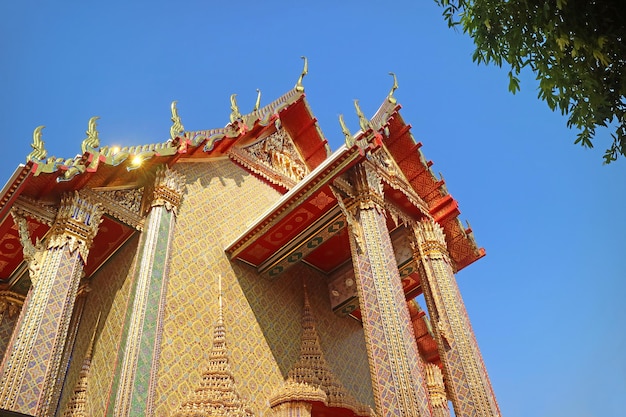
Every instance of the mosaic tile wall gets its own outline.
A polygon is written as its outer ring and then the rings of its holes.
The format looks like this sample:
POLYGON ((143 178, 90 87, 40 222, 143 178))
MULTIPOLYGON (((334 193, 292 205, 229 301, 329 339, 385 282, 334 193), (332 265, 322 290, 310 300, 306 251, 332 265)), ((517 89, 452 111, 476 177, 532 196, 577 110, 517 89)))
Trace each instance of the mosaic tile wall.
POLYGON ((19 316, 19 310, 13 317, 9 317, 8 311, 4 313, 5 314, 0 313, 0 362, 1 362, 5 352, 14 328, 16 323, 19 316))
POLYGON ((212 341, 212 328, 217 318, 218 303, 217 276, 222 275, 226 338, 239 391, 259 415, 269 415, 267 400, 281 385, 288 370, 297 359, 299 352, 303 301, 302 281, 306 280, 323 347, 328 361, 348 390, 360 401, 373 405, 364 338, 361 326, 351 319, 338 317, 332 313, 324 278, 306 266, 298 266, 274 282, 258 277, 255 269, 239 263, 231 264, 223 249, 279 197, 278 193, 227 160, 220 160, 207 163, 178 164, 176 168, 187 177, 187 193, 179 211, 173 248, 155 406, 157 417, 168 417, 199 382, 212 341))
POLYGON ((87 298, 76 341, 70 367, 68 372, 58 415, 62 415, 66 404, 73 391, 99 314, 101 313, 99 328, 96 336, 91 369, 88 380, 87 405, 87 411, 93 416, 104 416, 109 398, 113 375, 115 370, 123 323, 131 285, 134 265, 134 256, 137 250, 138 234, 130 239, 120 251, 113 256, 92 279, 91 285, 92 289, 87 298))

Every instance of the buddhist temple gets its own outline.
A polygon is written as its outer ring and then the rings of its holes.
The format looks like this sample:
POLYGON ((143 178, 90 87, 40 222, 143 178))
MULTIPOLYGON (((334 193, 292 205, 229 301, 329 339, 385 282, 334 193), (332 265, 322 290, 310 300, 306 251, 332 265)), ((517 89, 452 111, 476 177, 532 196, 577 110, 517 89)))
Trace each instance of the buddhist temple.
POLYGON ((308 103, 303 82, 307 69, 307 60, 294 88, 264 106, 259 97, 252 111, 240 110, 234 93, 230 98, 231 114, 224 127, 187 132, 175 101, 170 106, 172 126, 162 141, 130 147, 101 146, 96 117, 90 119, 77 157, 49 157, 42 125, 33 130, 32 151, 5 182, 0 199, 0 416, 196 417, 221 416, 392 417, 501 416, 454 274, 486 255, 475 241, 471 229, 460 221, 457 201, 450 195, 442 177, 434 175, 395 98, 396 80, 373 117, 366 117, 355 101, 360 130, 350 133, 342 116, 332 134, 346 142, 333 152, 308 103))

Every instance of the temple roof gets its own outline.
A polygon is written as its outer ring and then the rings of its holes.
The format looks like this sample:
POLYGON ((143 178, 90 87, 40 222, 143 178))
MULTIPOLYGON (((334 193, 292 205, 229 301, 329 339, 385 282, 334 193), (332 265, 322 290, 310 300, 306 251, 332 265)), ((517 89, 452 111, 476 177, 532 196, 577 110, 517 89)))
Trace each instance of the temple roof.
MULTIPOLYGON (((89 192, 96 200, 104 202, 106 213, 87 260, 86 277, 93 275, 103 263, 137 231, 142 229, 143 208, 141 198, 144 187, 150 184, 158 166, 228 157, 248 171, 284 195, 225 249, 230 257, 253 265, 263 274, 271 278, 277 277, 292 264, 303 261, 328 275, 351 258, 346 223, 331 187, 350 167, 378 158, 380 164, 388 164, 388 174, 383 179, 385 199, 401 209, 407 217, 417 220, 425 216, 431 217, 444 228, 449 249, 456 271, 484 256, 484 250, 476 246, 470 229, 463 226, 458 218, 458 204, 447 191, 443 178, 436 178, 431 169, 432 162, 426 160, 400 113, 400 106, 388 96, 370 121, 359 114, 362 130, 346 137, 347 143, 332 153, 308 105, 303 89, 297 86, 278 99, 245 115, 240 114, 233 95, 231 121, 223 128, 195 131, 184 131, 173 102, 171 138, 167 141, 125 148, 99 147, 94 119, 90 121, 90 134, 81 147, 84 152, 73 158, 46 157, 40 129, 35 131, 32 152, 27 163, 17 168, 0 193, 0 285, 24 293, 29 285, 18 230, 9 211, 22 208, 27 217, 31 240, 44 239, 52 224, 62 195, 74 191, 89 192), (284 131, 292 142, 302 167, 302 177, 291 178, 254 159, 254 154, 243 152, 284 131)), ((420 282, 414 271, 413 281, 420 282)), ((390 218, 389 229, 395 228, 390 218)))
MULTIPOLYGON (((151 182, 157 167, 163 165, 173 166, 178 163, 206 161, 227 156, 233 147, 244 147, 280 129, 285 129, 294 140, 308 170, 312 170, 324 160, 330 152, 327 142, 310 110, 303 91, 294 88, 267 105, 244 115, 240 115, 223 128, 195 131, 184 131, 164 142, 120 148, 105 146, 88 147, 88 138, 82 143, 83 153, 73 158, 47 157, 41 138, 41 129, 36 129, 32 146, 40 149, 30 154, 26 165, 19 165, 0 192, 0 286, 10 286, 24 294, 30 284, 24 265, 19 233, 10 213, 11 209, 22 207, 27 216, 31 240, 43 239, 53 223, 61 196, 66 193, 80 190, 87 191, 99 201, 105 199, 109 207, 89 255, 85 276, 90 277, 136 231, 142 228, 141 194, 144 186, 151 182), (120 206, 120 201, 125 201, 126 207, 120 206)), ((271 184, 281 192, 287 191, 283 184, 271 184)), ((177 113, 172 103, 173 121, 177 113)))

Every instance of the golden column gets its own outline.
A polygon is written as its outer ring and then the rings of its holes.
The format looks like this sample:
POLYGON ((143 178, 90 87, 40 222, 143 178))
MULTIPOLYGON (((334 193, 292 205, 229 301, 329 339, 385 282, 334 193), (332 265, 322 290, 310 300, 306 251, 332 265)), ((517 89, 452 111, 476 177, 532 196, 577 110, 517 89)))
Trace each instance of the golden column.
POLYGON ((351 250, 370 368, 377 416, 381 417, 402 416, 431 416, 428 393, 422 371, 424 366, 419 355, 390 237, 386 224, 381 180, 371 168, 360 165, 353 169, 349 182, 353 184, 352 197, 339 201, 349 224, 351 250))
POLYGON ((114 408, 109 406, 109 414, 116 417, 131 416, 152 416, 154 412, 154 398, 159 359, 165 299, 167 290, 170 254, 177 210, 181 202, 184 189, 184 176, 162 165, 157 171, 152 197, 151 207, 147 217, 140 241, 138 257, 138 267, 135 273, 134 296, 124 327, 126 336, 121 349, 122 354, 121 365, 114 379, 114 387, 117 391, 114 408))
POLYGON ((45 246, 32 244, 25 230, 25 218, 17 217, 32 284, 0 369, 0 408, 37 416, 47 416, 53 414, 58 392, 55 387, 61 366, 68 330, 79 285, 92 241, 96 234, 102 213, 100 207, 78 193, 74 192, 63 197, 45 246))
POLYGON ((431 320, 444 370, 445 381, 448 393, 453 404, 455 415, 459 417, 479 417, 500 416, 499 409, 458 287, 447 248, 443 228, 433 221, 426 219, 416 224, 413 229, 416 242, 414 252, 420 271, 421 283, 431 320))

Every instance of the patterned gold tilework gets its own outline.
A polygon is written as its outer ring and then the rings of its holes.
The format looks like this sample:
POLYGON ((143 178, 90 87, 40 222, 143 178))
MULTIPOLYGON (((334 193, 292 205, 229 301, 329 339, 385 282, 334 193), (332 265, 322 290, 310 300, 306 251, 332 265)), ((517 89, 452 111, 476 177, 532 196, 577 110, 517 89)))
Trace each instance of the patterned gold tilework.
POLYGON ((104 416, 106 410, 111 390, 112 378, 116 367, 123 323, 132 280, 133 263, 138 243, 138 234, 129 240, 96 274, 91 281, 92 291, 88 294, 73 353, 73 360, 70 365, 65 385, 71 389, 65 389, 60 405, 59 410, 63 412, 77 380, 99 313, 102 312, 100 327, 96 334, 93 356, 88 381, 87 401, 86 408, 93 416, 104 416))
POLYGON ((317 317, 322 346, 327 353, 327 359, 348 390, 361 402, 372 404, 371 385, 362 382, 370 380, 363 334, 360 325, 351 319, 337 317, 331 310, 324 278, 306 266, 299 265, 273 282, 259 277, 255 269, 243 264, 230 262, 223 249, 279 197, 278 193, 226 159, 207 163, 178 164, 176 168, 187 177, 187 193, 179 211, 173 247, 155 405, 157 417, 169 416, 185 398, 200 378, 212 341, 211 326, 217 318, 217 275, 223 275, 224 315, 233 372, 243 399, 249 402, 257 413, 269 414, 268 398, 281 386, 288 370, 298 357, 300 340, 300 320, 302 309, 302 279, 307 280, 312 306, 317 317))
POLYGON ((19 332, 19 337, 13 338, 7 350, 7 354, 0 370, 0 406, 11 410, 38 415, 48 414, 48 408, 51 403, 54 382, 60 367, 62 352, 82 268, 82 262, 77 252, 71 253, 67 244, 57 248, 51 248, 46 251, 40 275, 41 280, 38 286, 34 287, 28 299, 30 303, 25 305, 15 332, 19 332))
POLYGON ((0 363, 2 359, 16 323, 19 316, 19 312, 12 315, 8 314, 8 306, 7 311, 3 313, 0 313, 0 363))
POLYGON ((403 290, 384 216, 374 208, 365 208, 358 211, 358 221, 364 235, 362 250, 356 250, 355 236, 351 235, 351 244, 359 297, 371 361, 370 366, 376 397, 376 412, 381 416, 394 416, 405 415, 430 417, 430 406, 422 371, 423 367, 416 345, 403 290))

